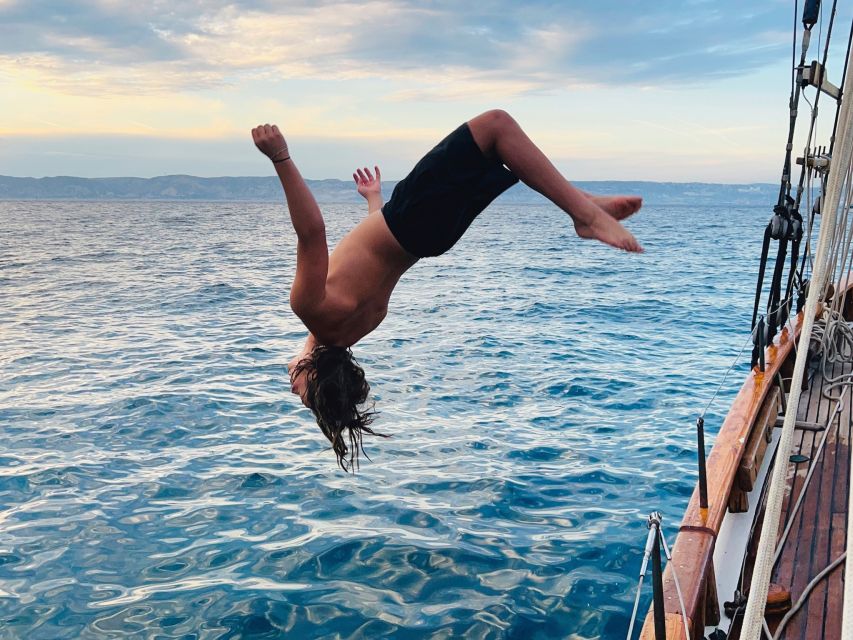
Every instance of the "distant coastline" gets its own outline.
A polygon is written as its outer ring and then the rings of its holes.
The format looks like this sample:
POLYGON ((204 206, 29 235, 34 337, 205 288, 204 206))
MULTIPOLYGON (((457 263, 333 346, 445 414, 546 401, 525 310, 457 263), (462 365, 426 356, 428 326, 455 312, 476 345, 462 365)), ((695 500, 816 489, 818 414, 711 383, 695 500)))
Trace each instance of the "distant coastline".
MULTIPOLYGON (((177 200, 274 202, 282 199, 281 189, 276 177, 225 177, 205 178, 186 175, 169 175, 151 178, 120 177, 112 178, 47 177, 35 178, 0 176, 0 200, 177 200)), ((576 185, 585 190, 602 194, 641 194, 647 204, 712 205, 771 205, 778 196, 778 185, 762 183, 748 184, 683 183, 631 181, 577 181, 576 185)), ((320 203, 362 202, 350 180, 306 180, 320 203)), ((544 202, 542 196, 522 184, 518 184, 501 196, 498 202, 528 204, 544 202)), ((384 191, 388 198, 396 182, 385 182, 384 191)))

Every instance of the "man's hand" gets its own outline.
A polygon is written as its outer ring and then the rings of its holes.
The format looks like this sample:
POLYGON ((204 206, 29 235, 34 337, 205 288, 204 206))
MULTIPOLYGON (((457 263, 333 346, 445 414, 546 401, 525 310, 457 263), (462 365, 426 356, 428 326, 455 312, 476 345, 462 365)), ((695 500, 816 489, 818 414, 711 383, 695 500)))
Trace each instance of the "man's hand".
POLYGON ((375 178, 366 166, 363 170, 359 169, 352 175, 357 186, 357 192, 369 201, 373 195, 381 196, 381 174, 378 166, 374 166, 375 178))
POLYGON ((280 162, 289 158, 289 154, 287 144, 277 125, 272 125, 267 124, 259 125, 251 131, 253 140, 257 148, 273 162, 280 162))

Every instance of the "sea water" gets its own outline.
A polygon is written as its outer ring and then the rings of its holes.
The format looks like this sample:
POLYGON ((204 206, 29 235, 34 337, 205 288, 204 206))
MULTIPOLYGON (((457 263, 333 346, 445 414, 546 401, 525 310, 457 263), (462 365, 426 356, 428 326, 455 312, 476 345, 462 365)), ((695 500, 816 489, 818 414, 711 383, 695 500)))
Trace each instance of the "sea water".
MULTIPOLYGON (((567 217, 551 205, 492 205, 450 253, 418 264, 399 282, 384 323, 352 350, 366 370, 379 416, 374 428, 393 437, 365 439, 368 456, 355 476, 342 472, 310 413, 289 390, 286 363, 302 346, 306 331, 289 309, 288 294, 295 267, 295 238, 284 206, 272 203, 138 202, 4 202, 0 204, 0 631, 0 638, 50 639, 71 638, 623 638, 627 629, 646 535, 645 514, 660 509, 670 543, 696 480, 695 423, 748 337, 765 208, 647 206, 628 224, 647 250, 632 256, 576 237, 567 217)), ((748 367, 748 347, 708 412, 706 426, 714 434, 748 367)), ((366 213, 358 205, 325 205, 331 245, 366 213)))

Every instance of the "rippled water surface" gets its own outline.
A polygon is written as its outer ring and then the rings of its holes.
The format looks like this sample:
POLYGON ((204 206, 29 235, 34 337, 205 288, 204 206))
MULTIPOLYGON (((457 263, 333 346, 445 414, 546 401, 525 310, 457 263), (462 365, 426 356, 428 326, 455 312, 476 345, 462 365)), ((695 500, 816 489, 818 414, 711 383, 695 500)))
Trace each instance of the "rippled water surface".
MULTIPOLYGON (((305 332, 287 305, 294 265, 294 238, 283 205, 237 203, 0 202, 0 601, 0 638, 621 638, 627 629, 645 534, 644 514, 661 509, 672 538, 695 482, 694 421, 747 337, 761 232, 768 212, 753 208, 646 207, 630 225, 648 251, 636 257, 575 238, 566 217, 552 206, 493 205, 449 254, 417 264, 398 285, 385 324, 353 349, 368 373, 380 417, 375 426, 394 437, 365 444, 370 457, 355 477, 342 472, 308 411, 290 394, 285 364, 300 349, 305 332)), ((324 206, 330 238, 334 242, 364 214, 356 205, 324 206)), ((714 433, 747 368, 741 364, 726 383, 707 421, 714 433)))

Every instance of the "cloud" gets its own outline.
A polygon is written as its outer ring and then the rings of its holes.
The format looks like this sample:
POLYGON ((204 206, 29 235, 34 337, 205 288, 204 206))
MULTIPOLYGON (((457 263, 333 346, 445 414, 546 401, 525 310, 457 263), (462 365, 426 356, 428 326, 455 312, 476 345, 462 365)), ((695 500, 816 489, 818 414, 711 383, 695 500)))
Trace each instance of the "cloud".
POLYGON ((238 84, 247 80, 379 78, 418 86, 391 91, 391 99, 430 98, 451 99, 484 92, 517 95, 582 85, 615 83, 646 86, 680 82, 695 83, 743 74, 779 59, 789 45, 790 8, 786 2, 768 0, 745 7, 735 0, 639 3, 604 0, 582 7, 577 3, 486 1, 474 3, 373 0, 365 3, 330 1, 311 3, 263 0, 184 2, 109 0, 0 0, 0 71, 8 75, 19 67, 63 93, 78 94, 190 91, 238 84))

